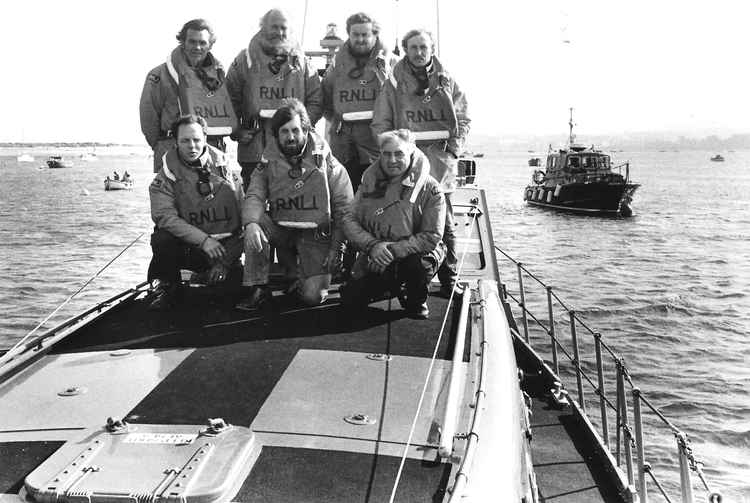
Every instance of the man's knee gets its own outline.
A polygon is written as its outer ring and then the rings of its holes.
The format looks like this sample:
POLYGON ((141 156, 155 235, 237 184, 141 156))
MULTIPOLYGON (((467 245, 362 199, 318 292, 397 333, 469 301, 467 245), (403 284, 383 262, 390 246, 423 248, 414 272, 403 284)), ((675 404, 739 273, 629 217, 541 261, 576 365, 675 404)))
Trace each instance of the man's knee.
POLYGON ((184 244, 172 234, 162 229, 155 229, 151 236, 151 245, 153 249, 173 248, 180 247, 184 244))

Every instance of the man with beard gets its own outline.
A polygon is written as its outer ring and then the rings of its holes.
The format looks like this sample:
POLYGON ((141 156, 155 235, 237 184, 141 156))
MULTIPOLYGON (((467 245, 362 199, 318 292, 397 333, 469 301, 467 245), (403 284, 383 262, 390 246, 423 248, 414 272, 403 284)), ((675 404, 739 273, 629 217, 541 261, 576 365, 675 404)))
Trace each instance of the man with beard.
POLYGON ((179 278, 179 270, 183 268, 201 272, 204 282, 210 285, 221 283, 226 280, 230 267, 237 264, 243 250, 240 215, 243 192, 239 177, 228 169, 224 153, 206 143, 207 123, 201 116, 189 115, 180 118, 172 127, 176 133, 177 144, 164 155, 164 162, 149 188, 152 218, 156 227, 151 237, 153 256, 148 272, 148 280, 156 283, 149 309, 160 310, 169 308, 173 303, 172 294, 179 278))
POLYGON ((443 295, 449 296, 454 287, 457 275, 457 258, 453 211, 449 195, 456 189, 457 161, 469 130, 470 120, 468 116, 466 97, 435 55, 432 35, 427 30, 410 30, 401 40, 406 56, 394 66, 393 74, 376 100, 372 128, 375 135, 398 128, 410 129, 414 134, 419 148, 428 157, 432 176, 439 182, 446 199, 446 218, 443 240, 447 248, 446 258, 438 272, 443 295))
POLYGON ((161 168, 163 155, 175 145, 176 132, 169 128, 181 116, 188 114, 198 114, 207 120, 208 144, 225 151, 224 136, 229 136, 238 124, 225 84, 225 75, 223 67, 210 51, 216 40, 214 30, 205 19, 194 19, 184 24, 177 37, 179 44, 171 53, 166 62, 149 71, 142 91, 139 110, 142 131, 154 155, 154 173, 161 168))
POLYGON ((332 274, 340 267, 344 235, 342 226, 348 216, 353 195, 349 178, 344 168, 333 156, 327 143, 315 133, 303 104, 298 99, 288 99, 278 108, 269 122, 270 140, 263 153, 264 162, 257 167, 251 178, 243 205, 242 218, 245 230, 245 267, 243 285, 251 288, 249 295, 236 306, 243 310, 264 309, 270 307, 272 296, 268 283, 270 261, 269 244, 275 246, 279 261, 292 283, 288 291, 297 295, 304 304, 313 305, 323 302, 327 296, 332 274))
POLYGON ((390 75, 397 58, 389 53, 379 38, 380 27, 377 22, 365 13, 360 12, 352 15, 346 21, 348 39, 338 50, 332 63, 327 70, 322 80, 324 116, 331 122, 330 144, 333 155, 346 167, 355 192, 360 182, 362 173, 378 156, 378 148, 370 128, 375 99, 390 75))
POLYGON ((251 175, 260 162, 263 150, 271 141, 269 120, 285 98, 296 98, 304 102, 313 127, 322 115, 322 100, 319 77, 316 71, 309 65, 298 43, 290 38, 287 16, 281 10, 271 9, 261 19, 259 32, 253 36, 247 48, 243 49, 235 59, 228 72, 227 85, 235 110, 240 120, 240 127, 232 137, 238 144, 238 161, 242 168, 242 176, 246 188, 249 183, 251 175))

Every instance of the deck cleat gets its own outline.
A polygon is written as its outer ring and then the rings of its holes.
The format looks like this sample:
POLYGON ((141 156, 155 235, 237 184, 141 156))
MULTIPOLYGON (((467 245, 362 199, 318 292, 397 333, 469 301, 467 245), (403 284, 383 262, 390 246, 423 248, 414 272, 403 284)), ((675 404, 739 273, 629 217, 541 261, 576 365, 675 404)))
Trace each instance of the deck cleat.
POLYGON ((118 434, 125 433, 131 430, 131 426, 125 420, 117 419, 111 417, 107 417, 105 428, 107 432, 114 434, 118 434))
POLYGON ((221 418, 209 418, 207 422, 207 426, 200 430, 200 434, 206 436, 215 436, 220 434, 232 428, 232 425, 231 425, 221 418))
POLYGON ((553 388, 550 389, 550 394, 552 399, 557 406, 563 407, 569 405, 569 402, 567 396, 567 391, 563 388, 561 383, 556 380, 553 384, 553 388))

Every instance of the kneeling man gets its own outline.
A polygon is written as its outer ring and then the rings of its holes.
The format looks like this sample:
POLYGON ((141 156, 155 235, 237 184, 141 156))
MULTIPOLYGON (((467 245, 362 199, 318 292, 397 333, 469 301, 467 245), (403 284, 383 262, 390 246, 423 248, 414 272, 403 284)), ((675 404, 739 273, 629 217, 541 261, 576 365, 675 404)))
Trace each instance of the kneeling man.
POLYGON ((296 294, 305 304, 314 305, 323 302, 327 296, 332 274, 339 267, 343 253, 344 233, 341 225, 348 217, 353 196, 350 180, 344 167, 334 158, 326 141, 314 132, 304 105, 298 99, 290 98, 275 112, 269 123, 273 139, 265 148, 262 161, 252 174, 243 206, 242 218, 245 225, 245 269, 243 285, 252 287, 249 296, 237 305, 238 309, 247 310, 268 307, 272 296, 268 285, 270 261, 269 243, 275 247, 278 258, 289 279, 296 279, 289 291, 296 294))
POLYGON ((173 302, 172 296, 181 268, 202 272, 208 285, 225 282, 230 267, 238 262, 243 250, 241 235, 241 203, 244 196, 240 178, 228 169, 224 153, 207 144, 207 124, 201 116, 190 115, 179 118, 172 127, 177 136, 177 145, 164 154, 162 166, 149 187, 151 214, 156 226, 151 238, 153 254, 148 273, 148 279, 157 283, 149 309, 158 310, 169 308, 173 302))
POLYGON ((428 286, 445 257, 445 246, 441 241, 445 220, 446 204, 438 183, 430 174, 430 167, 426 157, 415 145, 410 130, 401 129, 382 133, 378 138, 380 156, 365 172, 353 203, 351 216, 345 228, 347 238, 360 252, 352 271, 352 279, 342 290, 342 302, 345 306, 362 307, 387 290, 397 293, 405 283, 405 297, 402 301, 408 316, 424 320, 429 314, 427 304, 428 286))

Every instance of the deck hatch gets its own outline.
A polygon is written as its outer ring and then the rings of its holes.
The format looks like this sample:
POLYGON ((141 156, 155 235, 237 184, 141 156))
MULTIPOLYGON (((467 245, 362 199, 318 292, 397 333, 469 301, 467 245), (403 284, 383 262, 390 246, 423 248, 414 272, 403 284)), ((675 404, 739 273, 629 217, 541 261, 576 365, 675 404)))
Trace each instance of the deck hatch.
POLYGON ((85 441, 67 443, 26 478, 25 486, 32 499, 40 503, 101 503, 115 501, 157 501, 192 503, 209 503, 220 500, 228 500, 240 487, 260 449, 251 430, 243 427, 232 427, 214 437, 196 434, 202 427, 197 425, 140 425, 136 431, 123 434, 111 434, 105 431, 92 431, 85 441), (179 443, 172 439, 183 439, 179 443))

